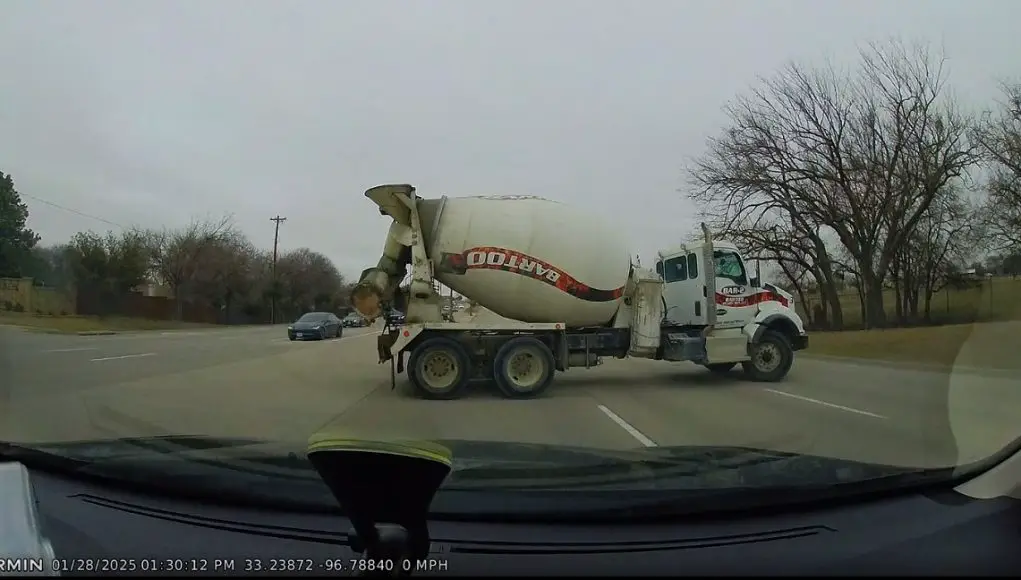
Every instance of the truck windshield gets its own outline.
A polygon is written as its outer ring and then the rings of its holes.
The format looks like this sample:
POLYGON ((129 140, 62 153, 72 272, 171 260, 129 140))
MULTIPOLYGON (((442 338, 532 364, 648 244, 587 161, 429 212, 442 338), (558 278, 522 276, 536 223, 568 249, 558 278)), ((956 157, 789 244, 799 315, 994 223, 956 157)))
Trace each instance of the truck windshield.
POLYGON ((716 250, 714 253, 714 259, 716 274, 717 277, 726 278, 731 280, 737 284, 744 285, 748 283, 743 263, 739 255, 735 252, 727 250, 716 250))

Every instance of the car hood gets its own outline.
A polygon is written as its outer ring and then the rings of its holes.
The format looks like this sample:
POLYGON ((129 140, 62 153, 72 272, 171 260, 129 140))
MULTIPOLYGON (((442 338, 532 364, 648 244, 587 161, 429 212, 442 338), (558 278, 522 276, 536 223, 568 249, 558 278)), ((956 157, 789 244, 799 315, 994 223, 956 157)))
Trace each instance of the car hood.
MULTIPOLYGON (((740 446, 682 446, 611 450, 542 444, 461 440, 433 440, 451 451, 452 471, 445 484, 449 487, 535 489, 555 487, 640 487, 676 489, 679 484, 718 487, 751 485, 768 486, 804 483, 828 484, 869 479, 913 471, 908 468, 740 446)), ((306 459, 304 444, 276 442, 253 438, 213 438, 202 436, 166 436, 156 437, 86 440, 32 446, 32 450, 67 459, 86 467, 144 462, 155 459, 187 461, 224 469, 240 470, 253 469, 264 474, 276 473, 293 477, 314 472, 306 459)))
MULTIPOLYGON (((453 469, 431 505, 434 518, 537 521, 628 520, 640 517, 677 517, 716 510, 730 511, 791 502, 803 502, 824 495, 830 498, 895 486, 918 485, 919 478, 944 480, 947 474, 748 447, 688 446, 611 450, 525 443, 440 440, 430 442, 450 449, 453 469)), ((273 442, 250 438, 212 438, 200 436, 168 436, 68 442, 26 447, 0 443, 0 458, 21 461, 32 468, 63 472, 67 476, 125 486, 158 494, 276 509, 338 511, 336 500, 305 457, 305 444, 273 442)))

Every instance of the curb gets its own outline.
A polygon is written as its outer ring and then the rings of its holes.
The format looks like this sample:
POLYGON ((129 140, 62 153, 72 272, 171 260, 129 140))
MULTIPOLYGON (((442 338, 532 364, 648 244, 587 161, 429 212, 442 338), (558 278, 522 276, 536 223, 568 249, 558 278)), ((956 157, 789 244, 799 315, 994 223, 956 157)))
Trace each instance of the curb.
POLYGON ((115 331, 107 330, 96 330, 94 331, 80 331, 76 332, 77 335, 82 336, 103 336, 119 334, 115 331))
POLYGON ((1016 379, 1021 378, 1021 370, 1017 369, 986 368, 961 365, 944 366, 922 363, 916 363, 901 361, 893 361, 878 359, 868 359, 817 354, 800 353, 796 356, 812 359, 821 362, 827 362, 858 365, 863 366, 891 368, 901 370, 910 370, 946 374, 955 374, 959 373, 1016 379))

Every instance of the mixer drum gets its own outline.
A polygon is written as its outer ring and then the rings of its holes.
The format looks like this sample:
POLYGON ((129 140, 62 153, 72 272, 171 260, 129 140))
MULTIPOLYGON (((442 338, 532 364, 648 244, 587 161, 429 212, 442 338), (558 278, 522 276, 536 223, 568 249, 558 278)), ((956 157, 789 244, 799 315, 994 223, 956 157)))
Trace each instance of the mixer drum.
POLYGON ((420 220, 427 250, 434 263, 436 280, 501 316, 525 322, 562 322, 571 327, 595 326, 609 324, 619 307, 630 271, 630 252, 618 229, 571 206, 536 197, 465 197, 438 199, 420 199, 418 203, 420 220))

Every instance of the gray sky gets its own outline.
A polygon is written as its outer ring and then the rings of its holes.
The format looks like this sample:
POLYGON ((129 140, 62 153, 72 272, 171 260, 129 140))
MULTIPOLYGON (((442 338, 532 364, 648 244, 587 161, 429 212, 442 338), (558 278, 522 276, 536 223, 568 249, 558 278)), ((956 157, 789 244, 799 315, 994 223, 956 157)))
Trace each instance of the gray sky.
MULTIPOLYGON (((721 105, 748 85, 792 59, 852 58, 857 43, 893 36, 941 44, 950 58, 951 80, 963 105, 980 108, 996 96, 996 78, 1021 76, 1021 3, 1002 1, 658 1, 354 1, 93 1, 0 0, 0 169, 13 175, 21 192, 123 225, 182 226, 193 216, 230 214, 258 245, 270 247, 273 233, 270 217, 278 213, 289 218, 280 231, 282 249, 307 246, 325 253, 350 277, 377 260, 387 224, 361 192, 379 183, 410 182, 424 195, 530 194, 582 204, 619 222, 644 257, 687 236, 695 211, 676 190, 684 185, 682 167, 722 125, 721 105)), ((33 226, 50 244, 83 229, 106 230, 110 225, 27 198, 33 226)))

